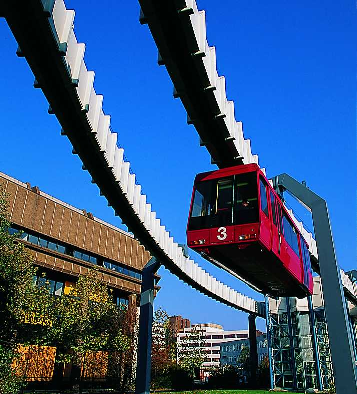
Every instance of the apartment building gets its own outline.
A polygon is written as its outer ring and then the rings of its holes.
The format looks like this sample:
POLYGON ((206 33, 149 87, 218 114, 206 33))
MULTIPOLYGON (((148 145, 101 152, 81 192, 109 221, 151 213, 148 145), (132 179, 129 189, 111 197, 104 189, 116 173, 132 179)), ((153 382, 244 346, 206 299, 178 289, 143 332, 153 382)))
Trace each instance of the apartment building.
MULTIPOLYGON (((243 349, 250 349, 250 344, 249 339, 242 339, 236 340, 229 342, 222 342, 220 345, 220 362, 222 366, 227 365, 235 366, 239 366, 240 358, 241 353, 243 349)), ((258 362, 258 366, 268 355, 268 346, 267 337, 266 333, 257 333, 257 346, 258 362)))
POLYGON ((199 348, 206 359, 202 365, 202 369, 209 369, 213 367, 220 367, 220 346, 222 342, 228 342, 235 341, 238 339, 247 339, 249 336, 249 330, 241 330, 225 331, 221 325, 212 323, 206 323, 204 324, 195 324, 187 328, 177 334, 177 343, 179 351, 178 353, 180 359, 180 354, 184 354, 194 348, 199 348))

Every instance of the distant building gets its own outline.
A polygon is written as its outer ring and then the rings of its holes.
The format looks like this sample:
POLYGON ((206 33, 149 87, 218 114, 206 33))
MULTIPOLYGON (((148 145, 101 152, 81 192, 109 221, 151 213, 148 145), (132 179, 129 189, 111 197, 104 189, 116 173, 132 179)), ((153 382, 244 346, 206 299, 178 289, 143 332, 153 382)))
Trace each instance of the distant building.
POLYGON ((175 335, 177 335, 177 333, 182 332, 185 328, 189 328, 191 326, 190 321, 189 319, 182 318, 182 316, 178 315, 179 316, 174 315, 176 316, 170 316, 169 319, 170 326, 175 335))
MULTIPOLYGON (((222 366, 227 365, 235 366, 239 366, 239 357, 241 353, 244 348, 250 348, 249 339, 242 339, 236 340, 229 342, 222 342, 220 345, 220 362, 222 366)), ((268 348, 267 337, 265 333, 261 334, 260 331, 257 335, 257 342, 258 362, 258 366, 268 355, 268 348)))
MULTIPOLYGON (((213 367, 220 367, 220 349, 221 343, 225 342, 225 343, 239 340, 240 339, 248 339, 249 335, 249 331, 245 330, 225 331, 221 325, 210 323, 205 324, 195 324, 190 327, 185 329, 177 334, 177 344, 179 349, 186 340, 191 341, 191 347, 195 348, 199 347, 206 356, 206 360, 201 367, 204 369, 209 369, 213 367), (192 335, 192 333, 199 333, 199 338, 192 335)), ((188 352, 190 347, 188 346, 188 352)))

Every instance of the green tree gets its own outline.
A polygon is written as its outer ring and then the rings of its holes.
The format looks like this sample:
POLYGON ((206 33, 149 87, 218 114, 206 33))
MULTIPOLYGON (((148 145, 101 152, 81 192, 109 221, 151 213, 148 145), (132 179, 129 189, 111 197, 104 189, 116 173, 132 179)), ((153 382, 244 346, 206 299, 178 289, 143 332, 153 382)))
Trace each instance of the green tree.
POLYGON ((62 379, 63 363, 70 362, 74 367, 74 377, 80 378, 81 365, 87 361, 89 352, 103 351, 110 354, 110 373, 116 377, 117 389, 123 391, 128 388, 132 382, 132 369, 135 346, 136 306, 127 309, 117 307, 99 271, 93 269, 86 275, 80 276, 72 293, 57 297, 52 296, 49 291, 49 282, 40 287, 34 285, 33 279, 37 272, 30 254, 19 240, 21 233, 11 234, 7 211, 7 200, 4 191, 0 188, 0 360, 0 394, 14 394, 24 385, 24 378, 16 375, 14 368, 14 361, 18 355, 18 344, 29 345, 48 345, 57 347, 56 360, 57 364, 54 375, 62 379))
POLYGON ((18 356, 17 347, 19 343, 24 343, 29 335, 25 332, 33 334, 33 330, 23 330, 27 320, 37 321, 43 315, 44 309, 48 304, 48 297, 47 292, 42 289, 34 289, 33 282, 33 277, 36 273, 31 256, 22 243, 18 241, 18 234, 10 234, 9 230, 10 226, 7 211, 8 206, 7 197, 3 189, 0 187, 0 322, 0 393, 3 394, 9 393, 14 394, 23 384, 23 379, 16 375, 13 365, 14 359, 18 356))
POLYGON ((244 346, 241 351, 237 359, 237 363, 239 371, 240 371, 240 375, 244 380, 244 382, 247 378, 249 381, 250 367, 250 350, 249 346, 244 346))
POLYGON ((176 363, 176 340, 175 335, 169 321, 169 316, 166 311, 161 308, 154 311, 152 334, 152 344, 151 367, 151 385, 153 389, 162 388, 171 388, 171 377, 170 375, 172 368, 176 363))
POLYGON ((197 326, 193 326, 186 334, 185 336, 182 336, 180 341, 177 346, 177 356, 179 364, 183 369, 187 370, 191 377, 194 378, 197 373, 200 369, 203 363, 206 359, 206 354, 204 348, 206 340, 205 342, 204 336, 202 332, 197 326))

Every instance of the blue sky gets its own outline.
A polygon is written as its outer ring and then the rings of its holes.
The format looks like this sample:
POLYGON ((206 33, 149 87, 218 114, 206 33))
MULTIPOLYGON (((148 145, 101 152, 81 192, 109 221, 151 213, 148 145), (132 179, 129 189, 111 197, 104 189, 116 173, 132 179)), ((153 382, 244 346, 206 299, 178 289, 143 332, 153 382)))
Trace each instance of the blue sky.
MULTIPOLYGON (((251 139, 253 152, 259 155, 261 165, 267 168, 268 178, 285 171, 299 180, 305 180, 310 188, 327 200, 339 263, 345 270, 356 269, 356 188, 355 75, 355 10, 352 3, 316 0, 293 2, 277 0, 272 2, 227 0, 223 2, 200 0, 197 7, 206 10, 208 44, 216 47, 219 74, 226 77, 228 99, 235 101, 236 119, 243 121, 245 136, 251 139)), ((85 58, 88 69, 95 71, 96 92, 104 95, 104 111, 112 116, 111 124, 150 202, 177 242, 184 243, 189 201, 195 173, 214 169, 204 148, 199 147, 199 139, 194 127, 186 125, 186 115, 181 102, 172 98, 172 84, 164 67, 157 66, 157 51, 148 27, 138 24, 139 2, 101 1, 79 1, 67 0, 66 7, 76 10, 75 29, 78 41, 86 44, 85 58)), ((41 91, 32 87, 34 78, 25 60, 15 56, 17 45, 3 18, 0 23, 2 57, 1 66, 1 97, 2 141, 0 153, 0 171, 39 187, 46 192, 118 226, 120 222, 85 172, 81 170, 80 160, 71 153, 71 146, 65 137, 60 136, 60 126, 54 116, 47 114, 48 105, 41 91)), ((228 329, 247 328, 247 318, 245 314, 219 304, 193 290, 161 268, 161 290, 156 301, 156 306, 162 306, 171 314, 180 314, 196 322, 218 322, 228 329)), ((227 284, 257 299, 262 297, 222 271, 200 260, 205 268, 227 284)), ((308 215, 300 211, 299 216, 308 222, 308 215)), ((261 320, 258 325, 262 329, 264 324, 261 320)))

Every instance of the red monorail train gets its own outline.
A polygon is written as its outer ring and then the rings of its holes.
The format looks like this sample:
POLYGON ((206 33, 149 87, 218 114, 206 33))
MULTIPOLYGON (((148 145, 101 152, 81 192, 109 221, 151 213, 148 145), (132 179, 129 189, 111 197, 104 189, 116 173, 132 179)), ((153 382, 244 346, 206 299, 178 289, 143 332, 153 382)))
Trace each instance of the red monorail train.
POLYGON ((187 242, 188 246, 198 252, 205 258, 242 278, 262 292, 274 296, 295 296, 301 298, 311 294, 313 290, 313 284, 310 257, 306 242, 292 220, 280 199, 262 172, 256 164, 249 164, 232 167, 210 172, 198 174, 195 179, 187 230, 187 242))

